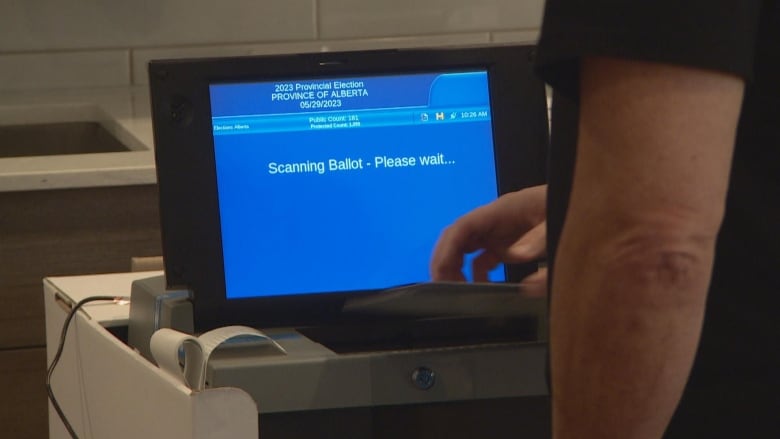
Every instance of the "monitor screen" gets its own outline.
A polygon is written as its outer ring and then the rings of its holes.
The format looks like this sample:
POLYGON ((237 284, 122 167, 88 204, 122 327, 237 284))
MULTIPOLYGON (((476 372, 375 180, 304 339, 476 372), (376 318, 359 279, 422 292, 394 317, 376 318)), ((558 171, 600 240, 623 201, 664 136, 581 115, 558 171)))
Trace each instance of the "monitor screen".
MULTIPOLYGON (((459 216, 498 197, 488 72, 485 68, 405 74, 281 79, 271 81, 213 83, 209 85, 226 295, 228 299, 372 290, 429 280, 428 263, 434 245, 441 231, 459 216)), ((490 273, 493 281, 506 280, 503 265, 490 273)))
MULTIPOLYGON (((461 215, 504 194, 545 182, 548 129, 544 85, 533 73, 534 46, 494 46, 356 51, 151 61, 149 77, 166 286, 191 290, 196 330, 200 331, 231 324, 265 327, 319 325, 351 319, 342 310, 346 300, 370 296, 386 288, 429 281, 429 257, 441 231, 461 215)), ((516 282, 537 268, 534 264, 509 264, 496 268, 489 277, 495 281, 516 282)), ((469 259, 465 260, 464 273, 469 278, 469 259)))

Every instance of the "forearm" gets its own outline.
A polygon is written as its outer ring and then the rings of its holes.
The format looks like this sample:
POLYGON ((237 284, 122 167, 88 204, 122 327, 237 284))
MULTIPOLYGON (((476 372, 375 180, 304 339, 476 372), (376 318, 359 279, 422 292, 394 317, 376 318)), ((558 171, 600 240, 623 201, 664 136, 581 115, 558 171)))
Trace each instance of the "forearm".
POLYGON ((557 439, 660 438, 682 392, 696 351, 710 275, 715 241, 722 218, 737 117, 742 94, 742 81, 728 75, 649 63, 596 59, 583 63, 577 157, 571 199, 556 258, 552 288, 551 347, 554 434, 557 439))
POLYGON ((688 242, 682 238, 661 236, 662 230, 612 230, 609 236, 602 236, 587 223, 573 222, 562 240, 554 281, 552 300, 553 317, 551 330, 553 389, 557 396, 555 400, 555 438, 621 438, 659 438, 677 403, 690 370, 698 339, 711 267, 712 247, 688 242))

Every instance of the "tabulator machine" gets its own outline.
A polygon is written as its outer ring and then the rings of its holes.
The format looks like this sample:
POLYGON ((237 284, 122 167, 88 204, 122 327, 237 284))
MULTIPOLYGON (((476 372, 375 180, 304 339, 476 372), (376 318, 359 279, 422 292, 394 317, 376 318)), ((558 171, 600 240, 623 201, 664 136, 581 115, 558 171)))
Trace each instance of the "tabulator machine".
MULTIPOLYGON (((197 60, 152 61, 149 70, 166 276, 134 282, 129 335, 131 345, 194 388, 232 386, 246 390, 257 401, 262 437, 515 437, 519 430, 546 438, 548 414, 545 377, 546 299, 525 297, 516 284, 536 266, 500 265, 489 273, 489 284, 430 284, 427 264, 440 232, 459 217, 505 193, 544 183, 547 125, 544 85, 532 73, 533 46, 492 46, 456 49, 428 49, 308 54, 197 60)), ((465 275, 470 276, 470 254, 464 262, 465 275)))

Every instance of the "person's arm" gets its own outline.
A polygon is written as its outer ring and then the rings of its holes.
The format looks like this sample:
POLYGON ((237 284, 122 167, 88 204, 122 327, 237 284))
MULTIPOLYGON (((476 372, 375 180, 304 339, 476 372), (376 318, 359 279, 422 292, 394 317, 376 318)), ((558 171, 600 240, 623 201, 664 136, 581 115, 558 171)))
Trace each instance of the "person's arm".
POLYGON ((578 150, 572 193, 553 273, 551 314, 551 361, 553 404, 553 432, 556 439, 660 438, 683 391, 697 346, 711 272, 715 241, 722 219, 737 121, 743 93, 742 79, 713 71, 651 63, 603 58, 586 58, 582 64, 578 150))

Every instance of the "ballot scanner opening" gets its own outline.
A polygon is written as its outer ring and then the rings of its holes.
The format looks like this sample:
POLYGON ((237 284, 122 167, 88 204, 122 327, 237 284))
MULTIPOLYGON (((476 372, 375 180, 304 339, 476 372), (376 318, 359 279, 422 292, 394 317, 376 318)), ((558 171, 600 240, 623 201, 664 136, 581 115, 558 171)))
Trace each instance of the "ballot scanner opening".
POLYGON ((471 283, 420 283, 403 286, 349 299, 344 303, 341 323, 298 328, 303 335, 338 353, 451 347, 498 343, 522 343, 546 341, 546 298, 532 297, 516 284, 492 283, 477 284, 471 283))
POLYGON ((539 342, 538 319, 534 316, 495 317, 486 316, 482 317, 447 317, 420 319, 407 319, 395 317, 384 317, 368 322, 298 328, 298 332, 312 340, 339 354, 343 354, 378 351, 413 350, 419 349, 448 348, 498 343, 539 342))

